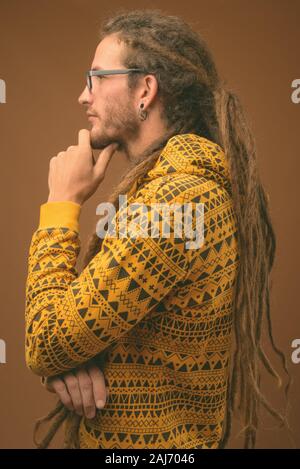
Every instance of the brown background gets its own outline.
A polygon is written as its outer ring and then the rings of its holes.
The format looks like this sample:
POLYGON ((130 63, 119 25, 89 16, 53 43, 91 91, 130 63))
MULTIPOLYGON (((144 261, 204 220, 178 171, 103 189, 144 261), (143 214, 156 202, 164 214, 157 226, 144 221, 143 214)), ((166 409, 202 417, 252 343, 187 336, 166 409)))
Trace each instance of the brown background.
MULTIPOLYGON (((114 13, 121 5, 130 8, 160 8, 168 14, 180 15, 201 31, 211 47, 221 74, 239 95, 248 113, 258 146, 261 176, 271 200, 271 212, 277 236, 278 248, 275 267, 273 272, 272 309, 275 339, 286 354, 294 381, 291 398, 291 425, 295 435, 295 445, 300 448, 300 366, 291 362, 291 340, 300 337, 299 310, 299 253, 298 244, 299 206, 299 126, 300 106, 291 102, 291 82, 299 77, 300 0, 199 0, 178 2, 170 1, 137 1, 71 0, 0 0, 0 78, 7 82, 7 103, 0 105, 1 207, 1 299, 0 338, 5 340, 7 345, 7 363, 0 365, 1 392, 0 411, 0 448, 33 448, 32 433, 34 419, 46 413, 53 406, 54 398, 40 387, 39 379, 27 370, 24 360, 24 312, 28 249, 33 232, 37 228, 40 204, 47 201, 48 192, 47 179, 50 158, 75 143, 78 130, 88 126, 84 112, 76 101, 84 85, 84 73, 90 67, 97 41, 98 27, 105 14, 114 13)), ((84 206, 81 217, 82 254, 89 234, 96 223, 95 207, 103 201, 126 167, 125 155, 117 154, 112 161, 105 181, 94 195, 84 206)), ((270 448, 291 447, 291 443, 285 432, 277 429, 274 421, 267 416, 259 433, 257 446, 270 448)), ((282 407, 284 403, 283 394, 268 376, 264 381, 264 388, 272 403, 282 407)), ((241 447, 242 439, 236 436, 239 426, 236 422, 229 447, 241 447)), ((274 364, 281 370, 278 358, 271 353, 274 364)))

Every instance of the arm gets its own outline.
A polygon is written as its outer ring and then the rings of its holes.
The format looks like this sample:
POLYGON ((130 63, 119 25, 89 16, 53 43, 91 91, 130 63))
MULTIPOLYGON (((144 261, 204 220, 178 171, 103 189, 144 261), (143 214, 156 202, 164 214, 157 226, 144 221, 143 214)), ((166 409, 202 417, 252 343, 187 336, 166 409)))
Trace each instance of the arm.
POLYGON ((189 263, 184 239, 143 238, 134 239, 126 238, 105 238, 100 251, 78 277, 75 266, 80 247, 78 224, 80 206, 72 202, 49 202, 41 206, 40 224, 32 239, 29 253, 28 274, 26 289, 26 365, 35 373, 42 376, 53 376, 74 368, 94 357, 131 329, 167 295, 187 275, 189 263))

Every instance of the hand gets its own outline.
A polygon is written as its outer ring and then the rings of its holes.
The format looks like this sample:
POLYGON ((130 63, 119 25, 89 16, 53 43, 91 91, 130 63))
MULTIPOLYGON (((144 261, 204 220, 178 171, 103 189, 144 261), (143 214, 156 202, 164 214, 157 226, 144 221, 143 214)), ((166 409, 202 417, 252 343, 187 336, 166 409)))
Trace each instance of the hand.
POLYGON ((82 416, 84 412, 85 417, 90 419, 95 417, 96 413, 96 408, 102 409, 105 405, 108 394, 108 390, 105 385, 104 376, 102 372, 96 365, 92 364, 76 369, 73 373, 69 372, 58 376, 46 378, 44 383, 47 390, 50 392, 56 393, 63 404, 71 411, 75 411, 78 415, 82 416))
POLYGON ((69 147, 66 151, 58 153, 58 155, 51 158, 48 179, 49 193, 48 202, 55 201, 72 201, 81 205, 92 196, 104 178, 107 167, 111 158, 118 146, 117 142, 109 145, 102 150, 96 163, 93 162, 93 155, 90 140, 90 132, 85 129, 81 129, 78 135, 78 145, 69 147))

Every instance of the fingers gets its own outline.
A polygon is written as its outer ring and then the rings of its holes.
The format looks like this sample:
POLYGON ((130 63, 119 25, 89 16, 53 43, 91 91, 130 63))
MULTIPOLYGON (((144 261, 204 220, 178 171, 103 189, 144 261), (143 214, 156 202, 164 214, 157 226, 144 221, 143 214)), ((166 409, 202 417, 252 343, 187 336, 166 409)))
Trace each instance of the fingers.
POLYGON ((48 392, 54 393, 56 392, 54 388, 53 387, 53 378, 45 377, 43 377, 42 380, 42 384, 48 392))
POLYGON ((77 376, 82 399, 82 403, 85 416, 90 419, 95 417, 96 411, 95 402, 93 392, 93 387, 92 380, 88 373, 85 369, 81 368, 77 373, 77 376))
POLYGON ((100 369, 96 366, 92 365, 88 367, 88 372, 92 382, 94 402, 95 402, 98 409, 102 409, 105 405, 108 393, 106 387, 105 382, 104 375, 100 369))
POLYGON ((86 418, 91 419, 95 417, 96 413, 96 408, 103 409, 106 403, 108 394, 108 390, 106 387, 104 375, 100 369, 95 365, 90 365, 87 369, 82 367, 76 370, 76 375, 71 373, 67 373, 61 377, 48 378, 44 383, 47 389, 51 392, 55 392, 61 401, 70 411, 74 411, 81 416, 84 414, 86 418))
POLYGON ((109 163, 112 158, 113 155, 118 148, 118 143, 112 143, 103 149, 94 167, 94 171, 97 179, 99 180, 103 179, 109 163))
POLYGON ((91 148, 90 141, 90 132, 86 129, 81 129, 78 134, 78 145, 82 147, 89 148, 91 148))
POLYGON ((72 400, 72 403, 75 411, 81 416, 83 415, 83 406, 81 392, 79 386, 79 382, 77 378, 77 377, 70 373, 69 373, 64 376, 64 381, 66 385, 69 394, 72 400))
MULTIPOLYGON (((74 145, 72 145, 68 147, 66 151, 69 152, 71 152, 77 149, 78 147, 74 145)), ((95 165, 96 161, 93 153, 91 150, 91 153, 93 165, 95 165)))
POLYGON ((58 378, 54 378, 49 381, 49 384, 57 394, 62 403, 71 411, 75 410, 73 405, 72 400, 68 391, 65 383, 62 379, 58 378))

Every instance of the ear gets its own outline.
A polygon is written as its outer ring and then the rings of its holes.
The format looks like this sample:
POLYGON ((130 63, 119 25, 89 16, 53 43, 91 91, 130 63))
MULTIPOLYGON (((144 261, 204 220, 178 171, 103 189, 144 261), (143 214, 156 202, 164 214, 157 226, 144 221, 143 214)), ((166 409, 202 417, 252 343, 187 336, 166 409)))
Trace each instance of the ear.
POLYGON ((158 91, 158 83, 156 78, 154 74, 149 74, 142 78, 138 96, 139 102, 143 101, 145 111, 150 106, 153 104, 157 97, 158 91))

